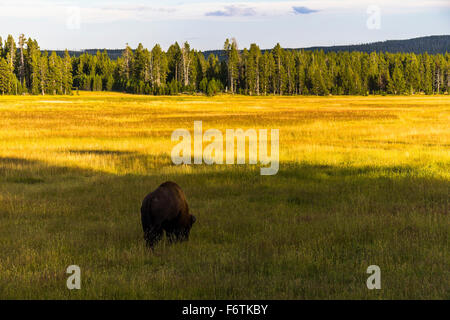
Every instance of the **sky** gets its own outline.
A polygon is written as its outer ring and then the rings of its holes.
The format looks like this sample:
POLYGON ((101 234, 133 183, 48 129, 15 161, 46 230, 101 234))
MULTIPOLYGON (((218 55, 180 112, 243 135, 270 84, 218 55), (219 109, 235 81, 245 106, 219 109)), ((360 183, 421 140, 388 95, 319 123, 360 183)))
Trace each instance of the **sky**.
POLYGON ((158 43, 166 50, 175 41, 181 43, 188 41, 192 48, 200 50, 221 49, 226 38, 236 38, 240 48, 247 47, 252 43, 256 43, 262 48, 272 48, 278 43, 287 48, 356 44, 395 39, 405 39, 422 36, 450 34, 450 0, 304 0, 294 1, 272 0, 261 1, 247 0, 240 1, 212 0, 133 0, 129 1, 117 0, 0 0, 0 35, 4 40, 9 33, 17 39, 21 33, 38 41, 41 48, 49 50, 62 49, 76 50, 92 48, 124 48, 127 43, 134 48, 140 43, 149 48, 158 43))

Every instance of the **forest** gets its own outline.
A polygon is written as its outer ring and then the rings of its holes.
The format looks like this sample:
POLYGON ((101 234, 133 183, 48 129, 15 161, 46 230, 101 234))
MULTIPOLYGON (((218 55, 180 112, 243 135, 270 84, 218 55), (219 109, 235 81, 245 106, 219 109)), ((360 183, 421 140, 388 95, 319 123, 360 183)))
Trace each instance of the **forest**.
POLYGON ((239 49, 235 39, 226 39, 222 53, 224 58, 212 53, 207 58, 202 52, 191 48, 188 41, 181 45, 174 43, 165 52, 158 43, 150 51, 141 44, 133 50, 128 44, 119 58, 112 60, 105 49, 94 54, 84 53, 78 56, 72 55, 66 50, 62 56, 54 52, 41 51, 37 41, 21 34, 17 42, 10 34, 4 42, 0 37, 0 94, 22 95, 71 94, 79 90, 96 91, 113 91, 140 94, 160 95, 193 94, 214 95, 218 93, 253 95, 348 95, 390 94, 394 95, 413 94, 439 94, 448 93, 450 82, 450 53, 440 54, 429 54, 374 52, 333 52, 297 50, 285 50, 278 43, 272 50, 261 50, 257 44, 251 44, 249 48, 239 49))

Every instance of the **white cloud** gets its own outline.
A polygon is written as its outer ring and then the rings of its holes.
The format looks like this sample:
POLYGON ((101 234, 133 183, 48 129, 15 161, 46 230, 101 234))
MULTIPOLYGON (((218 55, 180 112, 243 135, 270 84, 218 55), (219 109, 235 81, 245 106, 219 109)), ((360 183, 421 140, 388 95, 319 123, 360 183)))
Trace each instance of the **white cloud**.
MULTIPOLYGON (((80 6, 81 23, 99 23, 130 20, 152 21, 165 20, 202 19, 220 19, 227 20, 235 18, 242 19, 294 15, 299 12, 294 8, 304 8, 303 11, 313 14, 344 12, 361 9, 363 13, 368 5, 378 5, 384 13, 392 12, 403 13, 431 8, 450 8, 450 1, 446 0, 427 1, 423 0, 333 0, 321 0, 287 1, 279 2, 269 1, 253 2, 249 1, 207 2, 186 1, 180 4, 173 4, 161 5, 162 1, 153 1, 107 2, 94 0, 80 6)), ((81 2, 51 0, 47 1, 0 0, 0 17, 49 19, 65 21, 68 17, 68 7, 72 7, 81 2)))

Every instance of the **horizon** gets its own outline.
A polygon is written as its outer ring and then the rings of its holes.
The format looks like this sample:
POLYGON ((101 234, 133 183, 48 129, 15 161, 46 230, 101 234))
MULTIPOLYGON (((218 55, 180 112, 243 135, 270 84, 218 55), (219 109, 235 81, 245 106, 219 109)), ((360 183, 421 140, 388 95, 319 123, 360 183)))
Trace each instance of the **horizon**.
POLYGON ((361 0, 307 0, 291 1, 269 0, 264 1, 246 0, 242 1, 194 0, 167 0, 163 5, 154 0, 113 1, 97 0, 92 1, 82 0, 41 0, 37 1, 21 0, 0 0, 0 30, 7 30, 8 34, 2 34, 3 39, 11 33, 16 39, 20 33, 37 40, 42 48, 51 51, 58 51, 67 49, 71 51, 81 51, 87 48, 124 48, 127 43, 134 49, 140 42, 146 47, 150 47, 158 42, 165 51, 173 42, 183 43, 187 41, 195 48, 202 51, 221 50, 225 38, 237 38, 239 48, 249 47, 250 43, 257 43, 262 48, 270 49, 278 43, 285 48, 303 48, 361 44, 392 40, 399 40, 438 35, 450 35, 450 3, 446 1, 413 0, 406 2, 398 0, 361 0))

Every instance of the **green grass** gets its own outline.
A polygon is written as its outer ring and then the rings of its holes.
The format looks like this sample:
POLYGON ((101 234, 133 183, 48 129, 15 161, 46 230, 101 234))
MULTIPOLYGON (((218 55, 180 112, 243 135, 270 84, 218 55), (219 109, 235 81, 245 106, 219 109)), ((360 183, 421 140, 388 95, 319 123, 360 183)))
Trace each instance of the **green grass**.
POLYGON ((150 97, 119 94, 84 93, 73 97, 0 97, 0 299, 450 299, 450 230, 449 207, 450 173, 450 99, 446 97, 227 97, 150 97), (280 128, 280 170, 276 176, 259 176, 259 166, 173 166, 170 157, 170 133, 177 128, 193 129, 193 120, 203 120, 203 128, 280 128), (140 222, 140 205, 144 196, 166 180, 176 181, 185 191, 191 210, 197 217, 189 242, 169 246, 164 240, 153 253, 145 247, 140 222), (82 290, 66 289, 66 267, 73 264, 80 265, 82 273, 82 290), (366 268, 373 264, 381 267, 382 290, 368 290, 366 268))

